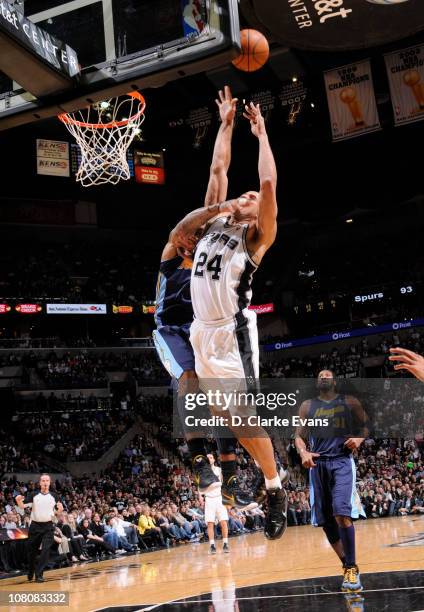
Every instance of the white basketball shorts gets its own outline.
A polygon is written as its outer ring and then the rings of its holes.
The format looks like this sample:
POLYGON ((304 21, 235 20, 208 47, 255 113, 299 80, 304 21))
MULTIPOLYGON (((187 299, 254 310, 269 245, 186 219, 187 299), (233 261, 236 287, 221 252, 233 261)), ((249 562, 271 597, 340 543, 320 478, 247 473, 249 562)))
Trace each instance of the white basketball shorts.
POLYGON ((224 505, 222 501, 222 496, 211 497, 205 496, 205 523, 214 523, 217 521, 228 521, 228 514, 227 509, 224 505))

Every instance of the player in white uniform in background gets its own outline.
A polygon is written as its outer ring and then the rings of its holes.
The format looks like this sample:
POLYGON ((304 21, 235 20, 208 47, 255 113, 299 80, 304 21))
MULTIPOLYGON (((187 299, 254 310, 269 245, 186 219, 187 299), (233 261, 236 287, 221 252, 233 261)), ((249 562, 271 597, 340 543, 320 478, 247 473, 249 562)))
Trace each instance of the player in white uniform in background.
MULTIPOLYGON (((277 230, 277 204, 276 195, 277 173, 274 158, 259 105, 251 103, 243 114, 250 122, 252 134, 258 139, 259 145, 258 169, 260 182, 260 191, 247 191, 239 198, 195 210, 184 218, 174 229, 175 237, 192 248, 197 243, 193 265, 191 281, 191 294, 195 318, 191 326, 190 339, 194 350, 196 372, 203 390, 207 391, 208 386, 224 379, 229 385, 234 381, 244 381, 244 389, 250 390, 259 376, 259 352, 256 314, 248 310, 252 293, 251 286, 252 276, 267 251, 275 241, 277 230), (196 236, 201 228, 204 228, 199 241, 196 236), (224 212, 229 214, 225 217, 215 218, 224 212)), ((267 494, 267 506, 265 526, 265 535, 270 539, 276 539, 282 536, 287 526, 287 495, 283 489, 276 465, 272 443, 265 429, 249 425, 244 420, 241 427, 231 426, 239 441, 258 463, 264 475, 267 494)), ((235 415, 235 405, 229 411, 235 415)))
MULTIPOLYGON (((209 488, 204 494, 205 500, 205 520, 207 527, 211 554, 216 554, 215 535, 215 526, 217 520, 220 524, 223 542, 223 553, 229 553, 228 538, 228 514, 226 506, 223 504, 222 497, 221 487, 209 488)), ((222 484, 222 473, 220 468, 215 465, 215 460, 214 456, 211 452, 207 457, 214 473, 218 478, 222 484)))

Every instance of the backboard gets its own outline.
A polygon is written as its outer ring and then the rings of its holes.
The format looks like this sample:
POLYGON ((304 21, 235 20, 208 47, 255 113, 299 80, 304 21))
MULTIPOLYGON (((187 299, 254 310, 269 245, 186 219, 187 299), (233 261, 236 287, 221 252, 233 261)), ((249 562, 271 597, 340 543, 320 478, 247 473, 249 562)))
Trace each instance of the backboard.
POLYGON ((76 50, 82 71, 72 91, 38 99, 4 74, 0 73, 0 130, 78 109, 103 99, 120 95, 132 90, 161 86, 168 81, 221 66, 238 54, 239 46, 238 0, 24 0, 8 0, 13 6, 41 28, 76 50))

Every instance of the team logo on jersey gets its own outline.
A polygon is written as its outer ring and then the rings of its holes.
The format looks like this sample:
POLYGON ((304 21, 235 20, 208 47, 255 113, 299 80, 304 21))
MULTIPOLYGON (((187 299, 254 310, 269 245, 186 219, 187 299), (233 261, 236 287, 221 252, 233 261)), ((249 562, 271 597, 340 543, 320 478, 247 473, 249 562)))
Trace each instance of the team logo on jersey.
POLYGON ((224 233, 220 232, 214 232, 207 235, 207 246, 209 247, 215 243, 215 242, 219 242, 233 250, 236 248, 239 243, 239 240, 232 237, 224 233))

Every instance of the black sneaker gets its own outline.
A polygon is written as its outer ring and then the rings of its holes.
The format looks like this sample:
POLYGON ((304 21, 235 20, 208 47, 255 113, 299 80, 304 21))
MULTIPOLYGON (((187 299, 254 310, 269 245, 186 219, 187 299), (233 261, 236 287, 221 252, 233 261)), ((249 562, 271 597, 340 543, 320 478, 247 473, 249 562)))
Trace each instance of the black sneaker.
MULTIPOLYGON (((256 503, 259 505, 263 504, 266 498, 266 492, 265 479, 262 471, 257 468, 257 475, 253 484, 253 492, 256 503)), ((283 468, 281 464, 277 463, 277 471, 281 481, 283 487, 289 482, 290 476, 288 471, 283 468)))
POLYGON ((255 501, 252 495, 248 492, 242 490, 239 485, 238 480, 236 476, 231 476, 227 482, 222 485, 222 500, 224 505, 229 506, 240 508, 243 508, 251 504, 255 501))
POLYGON ((34 571, 29 571, 28 575, 27 576, 28 581, 31 582, 34 578, 34 571))
POLYGON ((287 495, 284 489, 277 488, 267 490, 267 504, 264 533, 267 538, 272 540, 281 538, 287 527, 287 512, 288 500, 287 495))
POLYGON ((215 475, 209 462, 204 455, 198 455, 192 460, 192 464, 194 473, 194 481, 200 492, 203 493, 220 486, 220 482, 218 476, 215 475))
POLYGON ((39 575, 35 577, 35 582, 38 583, 44 583, 45 581, 44 577, 41 575, 39 575))
POLYGON ((223 552, 225 553, 229 553, 230 551, 228 544, 229 543, 224 543, 223 546, 223 552))
POLYGON ((200 492, 205 492, 214 488, 220 486, 220 482, 219 477, 215 475, 206 457, 202 455, 199 455, 192 459, 192 464, 194 472, 194 481, 200 492))
POLYGON ((213 555, 217 553, 216 545, 212 544, 210 546, 209 552, 213 555))

